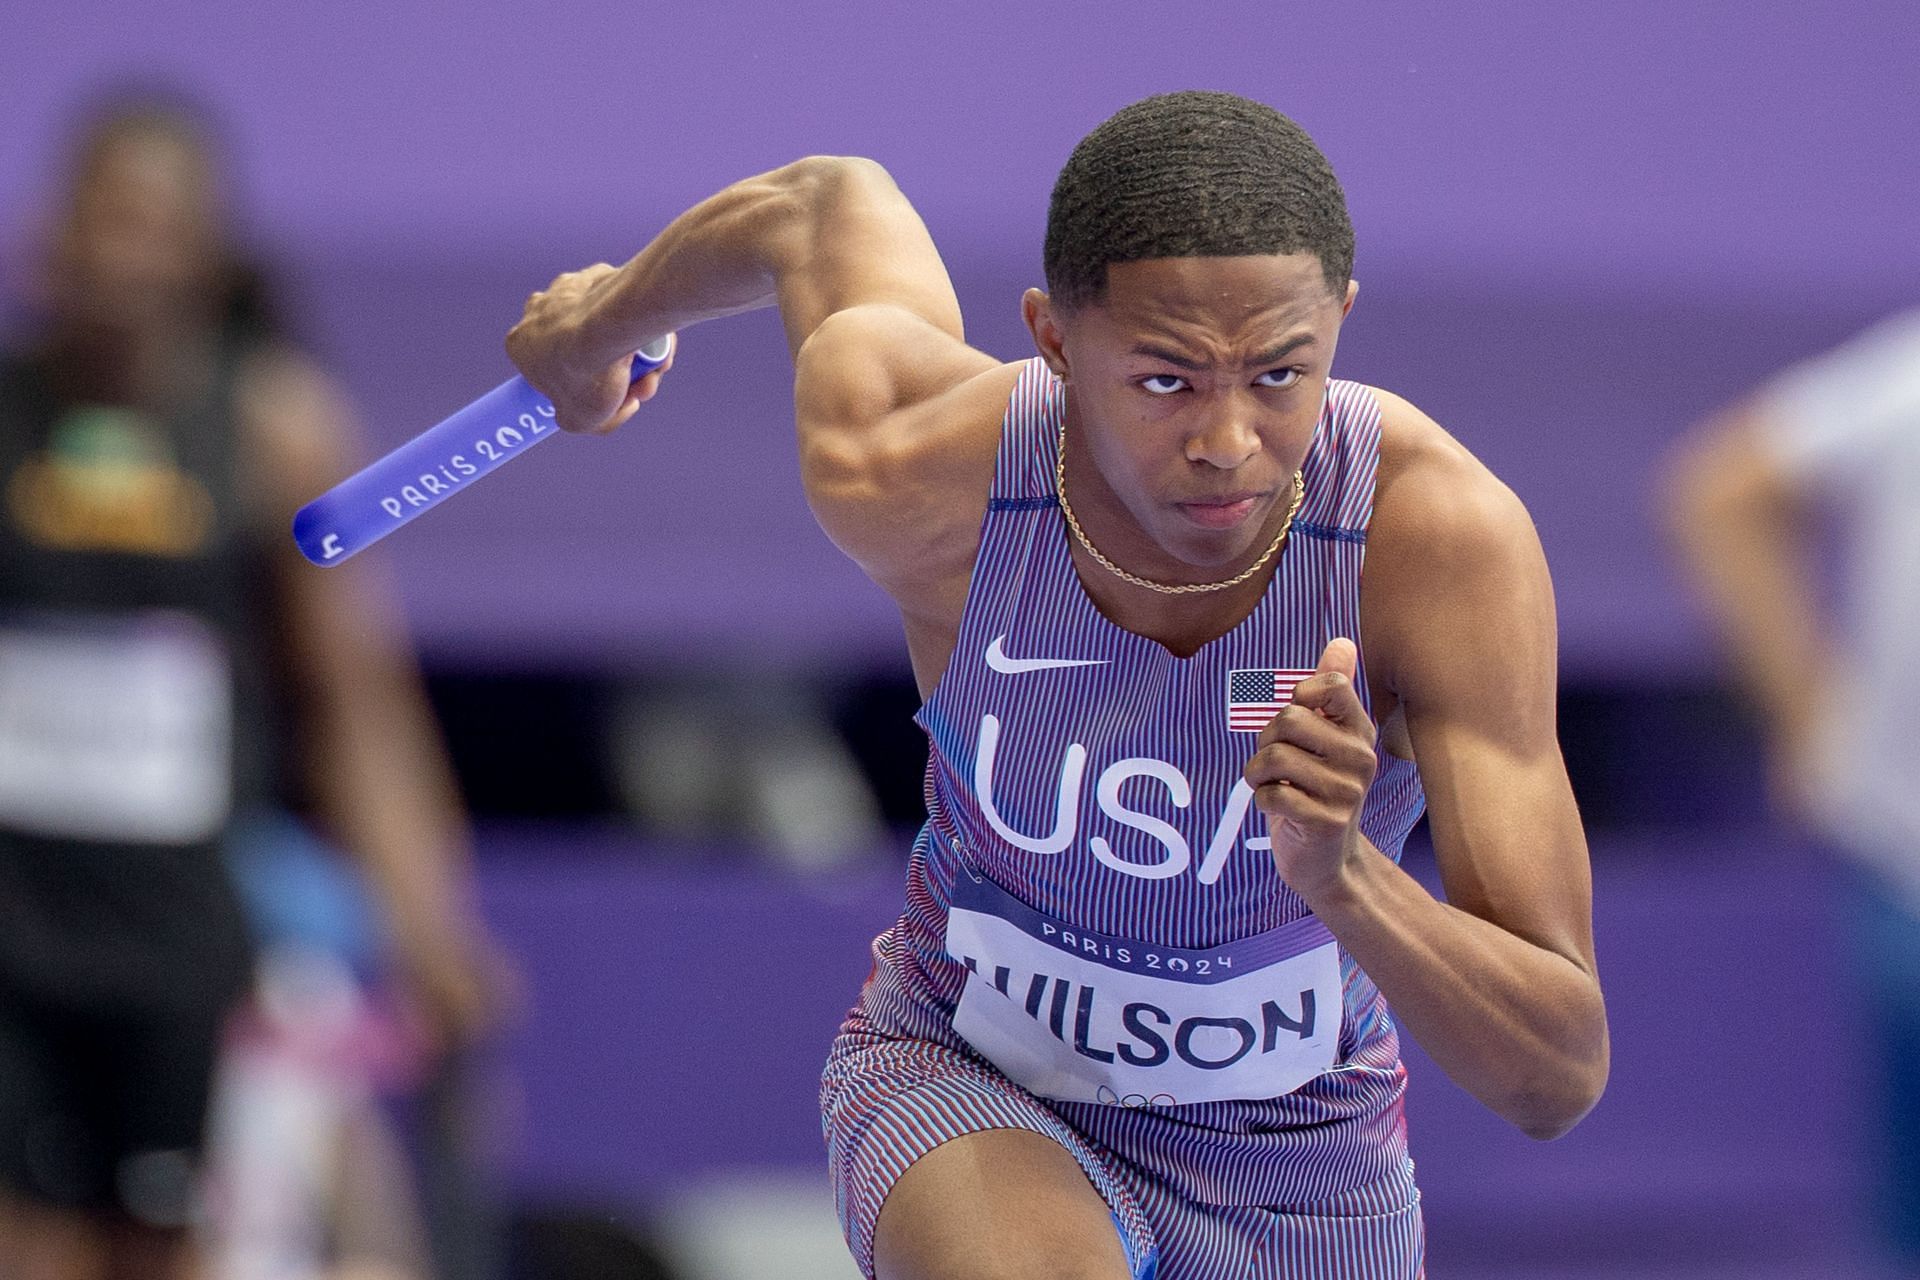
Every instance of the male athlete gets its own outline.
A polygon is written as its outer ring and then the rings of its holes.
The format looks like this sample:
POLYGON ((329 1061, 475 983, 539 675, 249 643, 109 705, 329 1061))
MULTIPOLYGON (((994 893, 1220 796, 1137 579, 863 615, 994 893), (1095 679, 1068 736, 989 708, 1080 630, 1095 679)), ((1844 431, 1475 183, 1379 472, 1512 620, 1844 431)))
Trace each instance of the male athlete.
POLYGON ((1045 245, 1046 283, 1022 304, 1039 358, 1007 365, 968 346, 948 277, 923 225, 881 168, 865 160, 812 158, 730 187, 678 218, 628 264, 569 273, 532 299, 507 345, 571 430, 610 431, 657 391, 658 373, 628 386, 626 356, 652 337, 722 315, 777 304, 794 354, 801 477, 822 526, 900 606, 932 751, 928 822, 909 862, 906 912, 874 945, 874 969, 829 1056, 822 1105, 843 1224, 862 1271, 888 1279, 1419 1276, 1424 1242, 1402 1111, 1404 1076, 1388 1005, 1455 1080, 1532 1137, 1557 1137, 1593 1107, 1607 1077, 1607 1027, 1594 965, 1585 844, 1554 734, 1555 626, 1548 572, 1525 510, 1465 449, 1403 399, 1329 376, 1339 328, 1354 299, 1351 228, 1336 177, 1303 131, 1270 108, 1220 93, 1178 93, 1128 106, 1079 144, 1054 188, 1045 245), (1448 902, 1437 901, 1395 863, 1425 802, 1448 902))

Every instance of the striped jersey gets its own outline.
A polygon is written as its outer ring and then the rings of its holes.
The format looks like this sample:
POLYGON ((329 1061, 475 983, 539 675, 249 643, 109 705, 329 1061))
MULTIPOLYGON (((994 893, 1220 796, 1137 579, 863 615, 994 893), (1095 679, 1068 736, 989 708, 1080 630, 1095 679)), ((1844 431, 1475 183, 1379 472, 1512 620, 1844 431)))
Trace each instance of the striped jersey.
MULTIPOLYGON (((969 1049, 954 1018, 973 958, 951 954, 951 921, 984 890, 1035 934, 1065 935, 1098 959, 1225 956, 1257 935, 1315 937, 1332 963, 1332 939, 1278 875, 1243 770, 1263 726, 1335 636, 1359 637, 1360 578, 1379 450, 1379 405, 1363 386, 1332 380, 1303 466, 1304 496, 1267 591, 1240 624, 1185 659, 1105 619, 1079 584, 1054 479, 1065 386, 1036 358, 1020 374, 1005 417, 981 540, 952 660, 916 717, 932 745, 926 788, 930 818, 913 847, 905 914, 875 945, 879 963, 853 1014, 856 1024, 969 1049)), ((1342 950, 1325 988, 1326 1066, 1281 1095, 1189 1102, 1150 1097, 1055 1101, 1067 1121, 1200 1203, 1280 1205, 1334 1196, 1389 1176, 1404 1163, 1403 1076, 1395 1033, 1379 991, 1342 950)), ((1019 1005, 1079 1055, 1142 1061, 1172 1053, 1175 1027, 1147 1025, 1133 1044, 1088 1041, 1086 1003, 1094 994, 1075 990, 1001 969, 993 978, 1017 1022, 1019 1005)), ((1414 764, 1384 753, 1361 815, 1362 833, 1395 860, 1425 801, 1414 764)), ((1315 1012, 1309 1000, 1269 1014, 1232 1024, 1243 1043, 1209 1025, 1178 1048, 1204 1069, 1274 1045, 1315 1012)), ((1363 659, 1355 686, 1372 712, 1363 659)))

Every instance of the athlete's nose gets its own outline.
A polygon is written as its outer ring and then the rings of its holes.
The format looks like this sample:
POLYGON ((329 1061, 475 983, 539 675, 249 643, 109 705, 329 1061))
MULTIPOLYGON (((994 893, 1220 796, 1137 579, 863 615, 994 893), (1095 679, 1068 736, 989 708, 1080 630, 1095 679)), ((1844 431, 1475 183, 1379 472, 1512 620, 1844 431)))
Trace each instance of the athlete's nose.
POLYGON ((1246 404, 1241 396, 1229 393, 1211 398, 1211 402, 1204 405, 1198 429, 1188 439, 1184 453, 1189 461, 1206 463, 1222 470, 1234 471, 1254 456, 1262 445, 1254 424, 1253 406, 1246 404))

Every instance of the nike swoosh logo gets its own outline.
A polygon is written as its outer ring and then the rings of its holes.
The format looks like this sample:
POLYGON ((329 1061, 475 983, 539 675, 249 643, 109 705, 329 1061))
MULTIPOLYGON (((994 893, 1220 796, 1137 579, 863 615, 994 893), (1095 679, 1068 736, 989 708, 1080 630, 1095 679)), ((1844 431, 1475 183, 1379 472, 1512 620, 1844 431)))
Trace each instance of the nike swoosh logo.
POLYGON ((986 663, 993 671, 1004 674, 1019 674, 1042 670, 1100 665, 1106 665, 1107 660, 1083 660, 1036 658, 1014 658, 1006 655, 1001 647, 1006 636, 1002 635, 992 640, 985 653, 986 663))

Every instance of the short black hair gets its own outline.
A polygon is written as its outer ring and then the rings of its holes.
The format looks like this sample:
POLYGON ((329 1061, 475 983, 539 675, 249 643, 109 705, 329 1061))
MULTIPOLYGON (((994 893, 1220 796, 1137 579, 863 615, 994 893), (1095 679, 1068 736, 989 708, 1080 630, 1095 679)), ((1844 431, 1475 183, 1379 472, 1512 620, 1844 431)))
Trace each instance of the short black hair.
POLYGON ((1099 125, 1077 145, 1055 183, 1050 203, 1044 249, 1044 274, 1051 298, 1069 308, 1103 300, 1109 264, 1143 259, 1312 253, 1320 260, 1329 289, 1343 294, 1352 272, 1354 239, 1342 189, 1324 155, 1297 123, 1266 105, 1224 92, 1186 91, 1153 96, 1126 107, 1099 125))

